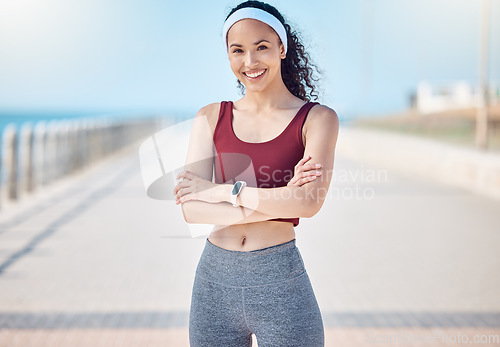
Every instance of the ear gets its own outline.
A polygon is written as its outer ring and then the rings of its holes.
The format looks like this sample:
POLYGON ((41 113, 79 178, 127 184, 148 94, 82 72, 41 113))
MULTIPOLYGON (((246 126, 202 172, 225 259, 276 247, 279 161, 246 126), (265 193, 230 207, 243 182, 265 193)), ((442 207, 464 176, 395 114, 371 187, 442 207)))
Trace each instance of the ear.
POLYGON ((282 42, 280 45, 280 57, 281 59, 285 59, 286 57, 285 48, 284 50, 284 45, 282 42))

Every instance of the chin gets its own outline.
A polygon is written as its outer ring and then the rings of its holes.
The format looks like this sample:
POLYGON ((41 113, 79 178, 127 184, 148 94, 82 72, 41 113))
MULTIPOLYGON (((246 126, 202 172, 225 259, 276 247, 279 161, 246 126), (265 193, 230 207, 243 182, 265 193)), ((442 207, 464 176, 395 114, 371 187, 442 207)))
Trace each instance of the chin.
POLYGON ((262 92, 267 89, 268 86, 266 85, 262 85, 264 86, 248 86, 250 87, 245 86, 245 89, 248 93, 248 91, 255 92, 262 92))

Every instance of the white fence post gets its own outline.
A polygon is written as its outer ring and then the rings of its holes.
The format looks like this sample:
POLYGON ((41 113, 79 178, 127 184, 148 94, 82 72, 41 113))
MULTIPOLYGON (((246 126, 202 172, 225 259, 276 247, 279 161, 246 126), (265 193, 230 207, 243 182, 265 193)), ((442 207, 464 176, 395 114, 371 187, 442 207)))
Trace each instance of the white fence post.
POLYGON ((95 118, 67 119, 23 123, 18 131, 16 124, 10 123, 5 126, 2 135, 0 170, 0 208, 10 201, 17 200, 41 187, 49 184, 64 176, 68 175, 105 157, 109 154, 135 141, 145 138, 167 124, 163 118, 157 117, 119 120, 108 117, 95 118))

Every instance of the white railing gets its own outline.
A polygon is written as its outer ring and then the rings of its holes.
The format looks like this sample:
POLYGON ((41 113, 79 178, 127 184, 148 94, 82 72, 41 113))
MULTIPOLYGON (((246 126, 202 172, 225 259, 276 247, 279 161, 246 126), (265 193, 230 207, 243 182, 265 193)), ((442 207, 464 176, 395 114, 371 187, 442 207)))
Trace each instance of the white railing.
POLYGON ((162 117, 144 117, 121 119, 114 119, 106 117, 82 118, 33 122, 26 122, 19 126, 14 123, 7 124, 4 128, 1 141, 0 180, 0 210, 7 201, 19 200, 22 195, 32 193, 40 187, 48 185, 60 178, 71 174, 94 163, 103 159, 117 150, 144 139, 170 122, 175 122, 175 120, 162 117))

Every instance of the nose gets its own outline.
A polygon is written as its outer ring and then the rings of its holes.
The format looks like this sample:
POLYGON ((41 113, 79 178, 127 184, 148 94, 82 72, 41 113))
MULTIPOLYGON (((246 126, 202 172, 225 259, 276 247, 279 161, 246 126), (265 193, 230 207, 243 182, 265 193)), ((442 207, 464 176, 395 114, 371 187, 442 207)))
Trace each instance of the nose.
POLYGON ((245 60, 245 63, 248 68, 251 68, 258 65, 259 61, 258 63, 257 55, 256 54, 251 52, 247 52, 245 60))

